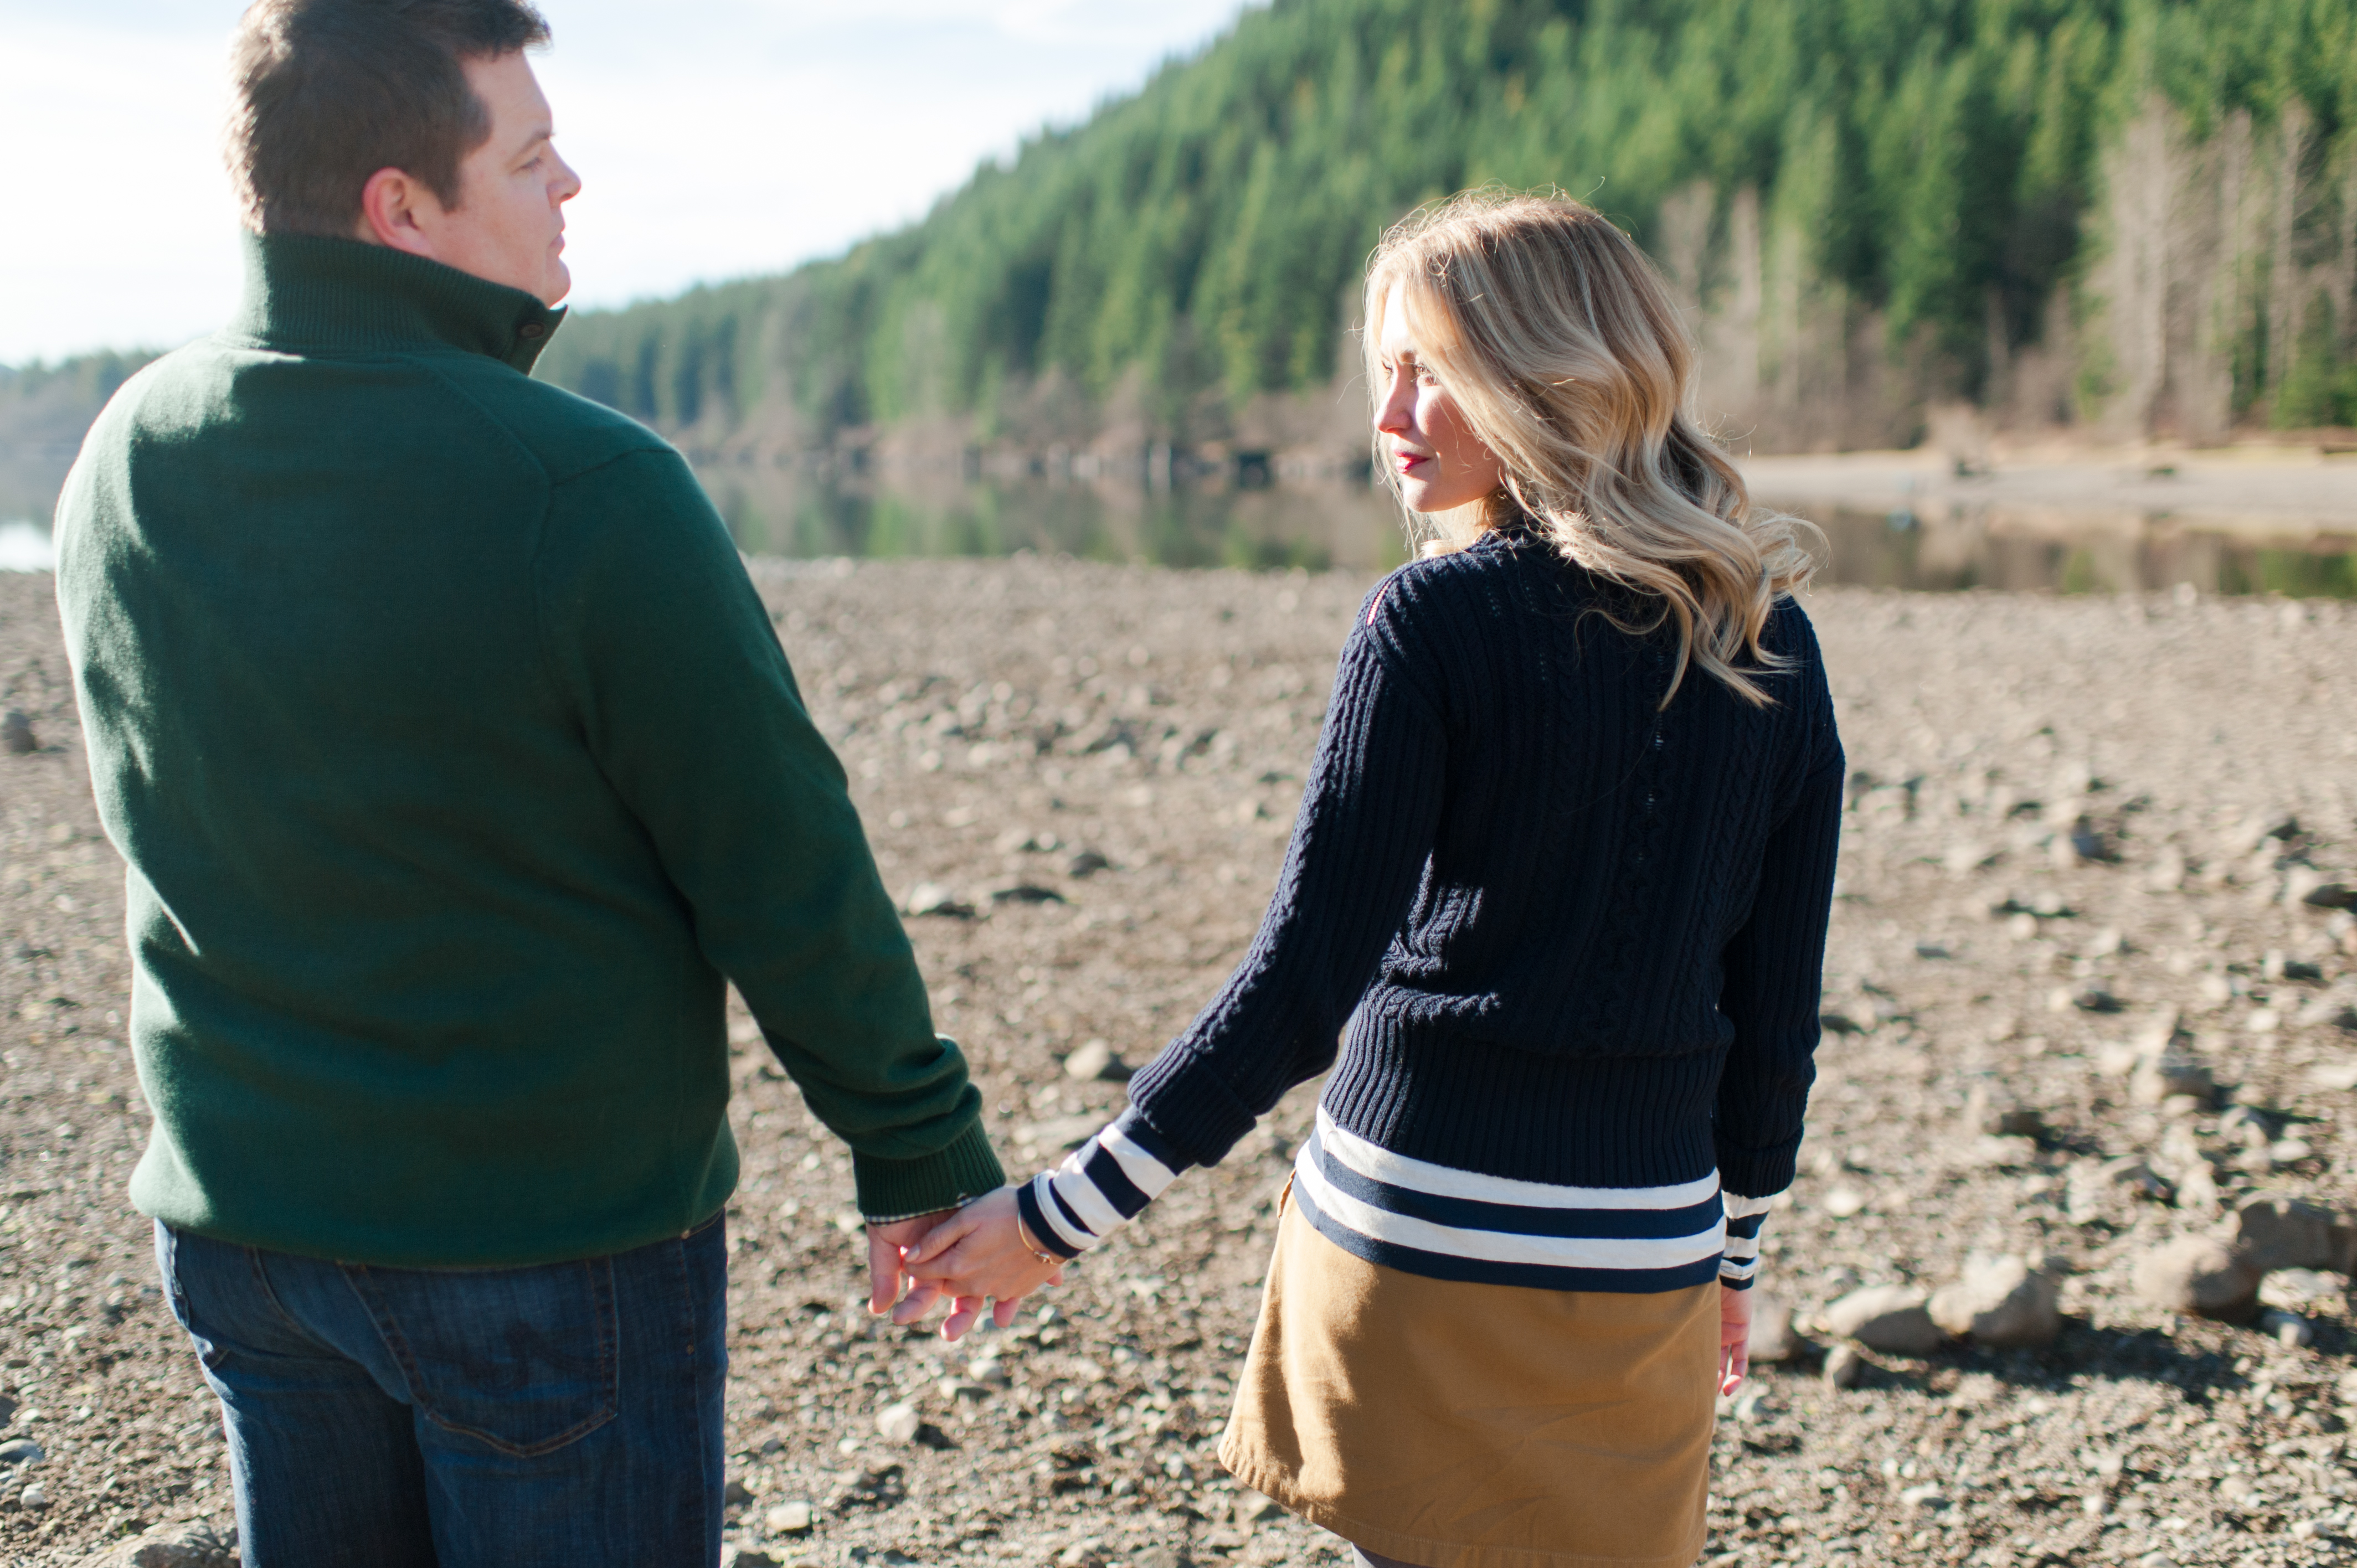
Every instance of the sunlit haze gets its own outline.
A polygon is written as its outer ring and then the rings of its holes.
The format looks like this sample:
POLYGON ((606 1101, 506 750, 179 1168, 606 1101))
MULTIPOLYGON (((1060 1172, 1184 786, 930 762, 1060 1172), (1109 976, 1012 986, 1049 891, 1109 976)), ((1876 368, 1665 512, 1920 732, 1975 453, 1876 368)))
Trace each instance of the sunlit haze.
MULTIPOLYGON (((534 62, 556 112, 560 146, 587 183, 571 210, 568 247, 576 305, 608 305, 793 264, 920 216, 986 157, 1005 156, 1043 124, 1074 123, 1103 99, 1138 87, 1160 59, 1203 44, 1243 9, 1239 0, 701 0, 696 5, 652 7, 613 0, 544 0, 556 45, 534 62)), ((227 38, 242 7, 237 0, 121 0, 88 6, 0 0, 0 145, 40 151, 13 167, 10 231, 0 251, 0 363, 17 364, 102 348, 169 347, 215 327, 232 307, 239 281, 235 217, 217 152, 227 38)))

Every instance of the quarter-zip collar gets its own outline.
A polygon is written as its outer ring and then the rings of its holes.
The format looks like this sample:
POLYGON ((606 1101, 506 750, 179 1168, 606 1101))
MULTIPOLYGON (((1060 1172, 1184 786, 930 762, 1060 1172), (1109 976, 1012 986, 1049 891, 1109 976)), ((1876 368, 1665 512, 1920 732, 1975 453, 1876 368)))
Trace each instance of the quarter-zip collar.
POLYGON ((353 240, 288 234, 259 235, 245 234, 246 294, 230 331, 272 349, 396 350, 439 345, 488 355, 527 373, 566 314, 562 307, 548 307, 532 295, 407 252, 353 240))

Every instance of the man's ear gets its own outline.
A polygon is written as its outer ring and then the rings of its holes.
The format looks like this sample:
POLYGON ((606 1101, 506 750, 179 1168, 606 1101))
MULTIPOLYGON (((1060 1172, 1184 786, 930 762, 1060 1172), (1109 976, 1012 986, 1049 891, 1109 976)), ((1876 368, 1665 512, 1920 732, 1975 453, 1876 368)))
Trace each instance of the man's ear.
POLYGON ((432 259, 432 243, 418 221, 422 204, 430 202, 437 214, 441 204, 431 189, 399 168, 387 166, 370 177, 361 192, 361 215, 355 238, 432 259))

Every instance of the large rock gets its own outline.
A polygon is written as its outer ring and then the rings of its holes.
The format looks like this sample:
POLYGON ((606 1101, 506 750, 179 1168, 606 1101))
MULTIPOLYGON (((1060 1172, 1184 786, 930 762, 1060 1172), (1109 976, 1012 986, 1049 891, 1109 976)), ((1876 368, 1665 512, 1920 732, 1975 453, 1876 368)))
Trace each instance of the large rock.
POLYGON ((2343 1216, 2324 1206, 2282 1193, 2262 1192, 2244 1200, 2237 1208, 2236 1248, 2252 1266, 2263 1272, 2289 1269, 2329 1270, 2350 1274, 2357 1257, 2357 1231, 2343 1216))
POLYGON ((1889 1285, 1867 1287, 1843 1296, 1825 1310, 1826 1326, 1835 1334, 1881 1352, 1914 1356, 1927 1355, 1943 1345, 1945 1337, 1929 1315, 1927 1294, 1909 1287, 1889 1285))
POLYGON ((9 755, 30 755, 39 750, 39 744, 28 715, 18 710, 9 710, 0 721, 0 742, 9 755))
POLYGON ((235 1568, 240 1560, 234 1531, 223 1536, 207 1524, 184 1522, 159 1526, 134 1539, 119 1542, 82 1561, 82 1568, 235 1568))
POLYGON ((2143 1254, 2134 1267, 2134 1285, 2138 1295, 2148 1304, 2185 1314, 2236 1324, 2249 1322, 2258 1311, 2258 1290, 2264 1274, 2230 1243, 2212 1236, 2186 1236, 2143 1254))
POLYGON ((2018 1256, 1974 1257, 1967 1262, 1961 1279, 1932 1294, 1927 1310, 1933 1323, 1947 1333, 1994 1348, 2040 1348, 2050 1344, 2061 1331, 2060 1293, 2053 1280, 2018 1256))

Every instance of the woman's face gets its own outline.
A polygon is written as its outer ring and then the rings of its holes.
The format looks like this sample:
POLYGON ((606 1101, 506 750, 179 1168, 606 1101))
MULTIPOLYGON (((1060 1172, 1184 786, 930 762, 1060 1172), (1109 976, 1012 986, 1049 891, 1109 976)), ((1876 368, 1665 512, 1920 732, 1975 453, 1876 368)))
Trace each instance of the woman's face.
POLYGON ((1474 435, 1454 399, 1422 364, 1400 291, 1395 289, 1387 296, 1378 343, 1383 379, 1374 420, 1406 505, 1417 512, 1439 513, 1479 501, 1499 489, 1503 467, 1493 453, 1474 435))

